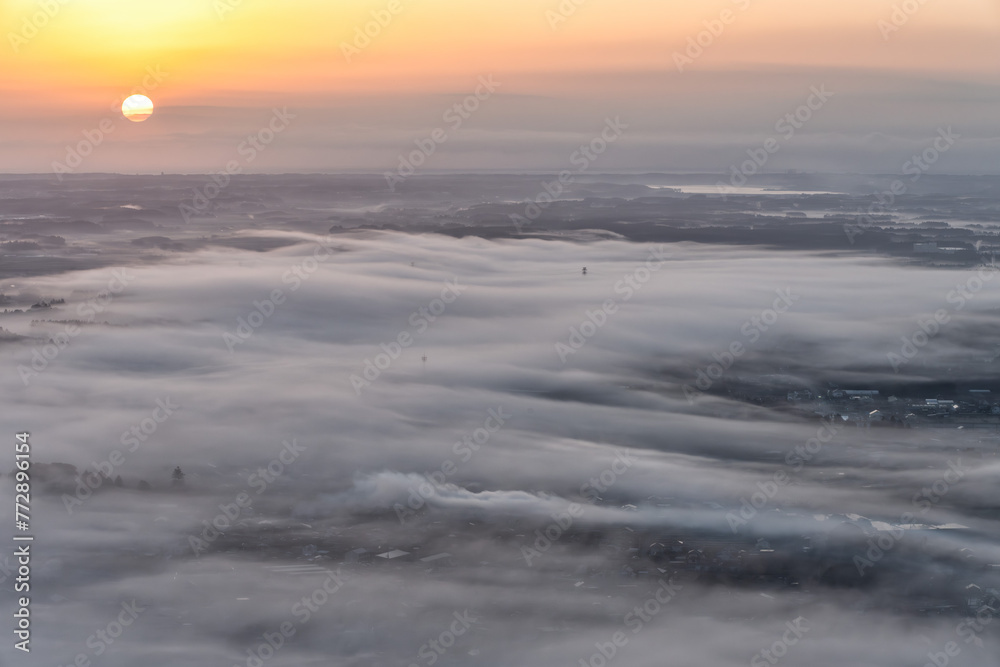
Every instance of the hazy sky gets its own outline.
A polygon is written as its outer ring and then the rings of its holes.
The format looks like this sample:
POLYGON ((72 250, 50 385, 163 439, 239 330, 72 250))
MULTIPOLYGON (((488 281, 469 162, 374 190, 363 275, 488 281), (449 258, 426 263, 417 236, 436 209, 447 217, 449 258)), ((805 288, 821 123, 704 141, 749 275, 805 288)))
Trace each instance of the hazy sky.
POLYGON ((172 0, 168 3, 137 3, 126 0, 5 0, 0 8, 0 96, 0 170, 47 172, 87 135, 105 135, 75 171, 214 171, 237 159, 244 171, 391 169, 437 126, 448 138, 426 159, 425 169, 552 169, 566 166, 574 149, 599 134, 606 118, 618 117, 630 127, 593 169, 725 170, 776 132, 775 123, 808 100, 813 85, 835 93, 776 153, 768 169, 899 171, 907 156, 929 145, 939 127, 953 126, 964 141, 934 168, 940 172, 996 172, 999 162, 1000 0, 927 0, 912 16, 893 12, 894 0, 680 0, 565 0, 389 0, 357 1, 172 0), (277 106, 296 117, 252 162, 239 152, 240 142, 268 125, 277 106), (112 109, 135 88, 144 89, 158 107, 150 121, 133 125, 112 109), (457 126, 444 115, 490 77, 500 86, 457 126), (699 35, 703 46, 679 66, 677 59, 699 35), (371 23, 367 44, 356 37, 379 15, 386 26, 371 23))

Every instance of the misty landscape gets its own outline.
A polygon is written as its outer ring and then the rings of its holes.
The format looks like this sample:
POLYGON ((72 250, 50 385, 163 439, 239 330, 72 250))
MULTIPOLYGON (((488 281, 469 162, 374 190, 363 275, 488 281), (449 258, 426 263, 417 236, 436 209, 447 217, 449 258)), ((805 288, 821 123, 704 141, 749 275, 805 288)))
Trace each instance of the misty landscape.
MULTIPOLYGON (((157 665, 688 665, 921 665, 939 655, 964 665, 994 665, 1000 657, 992 618, 1000 593, 996 487, 1000 473, 1000 309, 993 277, 1000 219, 1000 178, 925 177, 889 210, 866 213, 894 177, 789 175, 761 178, 736 193, 717 188, 715 176, 651 174, 586 175, 550 199, 538 196, 557 175, 430 175, 389 193, 383 176, 235 176, 203 211, 187 212, 207 176, 0 176, 3 420, 11 434, 29 425, 33 450, 33 629, 48 638, 32 648, 37 664, 133 665, 155 655, 157 665)), ((6 558, 3 587, 13 593, 17 564, 6 558)))
POLYGON ((0 5, 0 333, 0 491, 6 504, 0 564, 1 667, 1000 667, 1000 0, 169 0, 4 0, 0 5))

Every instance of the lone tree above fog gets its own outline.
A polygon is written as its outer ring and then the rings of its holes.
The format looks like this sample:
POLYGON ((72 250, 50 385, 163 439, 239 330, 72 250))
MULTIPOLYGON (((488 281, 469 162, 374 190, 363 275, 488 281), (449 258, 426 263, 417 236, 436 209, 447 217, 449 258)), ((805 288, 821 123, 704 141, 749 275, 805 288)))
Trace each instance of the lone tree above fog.
POLYGON ((172 482, 173 486, 179 486, 183 485, 184 481, 185 475, 179 466, 176 466, 172 474, 172 482))

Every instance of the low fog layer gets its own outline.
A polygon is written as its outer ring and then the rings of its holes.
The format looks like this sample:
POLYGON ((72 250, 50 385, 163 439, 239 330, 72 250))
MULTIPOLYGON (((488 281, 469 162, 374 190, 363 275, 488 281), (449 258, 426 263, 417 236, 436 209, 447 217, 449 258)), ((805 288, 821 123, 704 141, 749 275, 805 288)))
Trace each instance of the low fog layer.
POLYGON ((932 267, 869 252, 781 250, 753 245, 633 242, 611 233, 505 239, 336 227, 333 233, 229 213, 229 218, 154 233, 168 240, 132 245, 155 232, 123 229, 100 236, 68 236, 80 266, 30 270, 31 261, 51 261, 45 250, 3 256, 0 396, 7 435, 29 430, 35 464, 66 463, 80 472, 111 471, 93 492, 66 470, 42 465, 35 484, 33 602, 36 639, 31 664, 69 664, 81 653, 100 665, 218 664, 318 665, 596 665, 612 651, 611 664, 771 665, 761 651, 788 665, 922 665, 955 641, 960 665, 996 665, 1000 649, 993 625, 969 634, 967 600, 1000 586, 996 490, 1000 471, 997 428, 939 426, 887 429, 742 399, 733 386, 806 387, 813 391, 942 385, 944 392, 999 391, 995 337, 1000 305, 993 269, 981 265, 932 267), (767 552, 792 540, 800 557, 747 581, 676 565, 710 549, 767 552), (135 601, 136 618, 113 643, 93 638, 135 601), (294 630, 271 655, 258 649, 285 623, 294 630), (203 231, 214 225, 226 241, 214 244, 203 231), (804 458, 802 449, 821 435, 823 445, 804 458))

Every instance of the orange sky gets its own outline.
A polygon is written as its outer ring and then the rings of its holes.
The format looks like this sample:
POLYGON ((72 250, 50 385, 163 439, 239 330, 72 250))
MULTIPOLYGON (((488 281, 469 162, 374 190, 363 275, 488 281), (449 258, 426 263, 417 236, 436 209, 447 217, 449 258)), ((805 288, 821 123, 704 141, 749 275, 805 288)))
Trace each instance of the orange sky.
MULTIPOLYGON (((562 117, 567 130, 584 132, 583 110, 593 103, 596 117, 605 112, 608 91, 630 112, 648 115, 655 109, 694 118, 719 115, 718 104, 737 87, 748 112, 779 98, 790 102, 803 87, 797 83, 783 92, 775 72, 813 73, 813 81, 835 76, 851 91, 867 86, 885 94, 885 80, 898 80, 906 96, 935 95, 948 84, 968 88, 965 94, 987 96, 1000 85, 1000 0, 928 0, 885 40, 878 21, 890 21, 899 0, 587 0, 553 27, 551 18, 574 0, 390 0, 330 2, 326 0, 177 0, 139 3, 132 0, 3 0, 0 19, 6 43, 0 48, 0 87, 5 101, 0 139, 9 157, 0 159, 2 170, 39 169, 52 150, 108 116, 110 106, 140 86, 150 67, 167 76, 147 93, 157 103, 157 114, 127 137, 124 132, 109 139, 106 160, 95 158, 94 168, 128 169, 129 143, 171 142, 168 169, 210 166, 212 149, 198 153, 197 142, 226 142, 226 126, 260 123, 251 119, 275 106, 294 106, 308 116, 288 133, 304 145, 319 142, 330 148, 329 165, 291 141, 267 159, 292 167, 298 154, 303 167, 350 168, 361 147, 348 147, 337 135, 372 131, 372 151, 392 150, 388 134, 432 126, 449 99, 468 94, 478 76, 492 73, 503 80, 502 94, 472 123, 492 132, 516 129, 518 138, 559 126, 562 117), (681 73, 676 69, 674 55, 726 10, 731 21, 681 73), (367 45, 347 59, 342 50, 376 13, 391 6, 399 10, 367 45), (675 94, 686 99, 679 109, 675 94)), ((685 128, 653 123, 642 129, 663 139, 685 128)), ((750 131, 741 118, 718 122, 720 133, 750 131)), ((839 112, 843 132, 864 118, 839 112)), ((891 120, 880 115, 875 121, 880 128, 891 120)), ((380 157, 364 168, 378 168, 380 157)), ((156 168, 136 163, 136 170, 156 168)))

